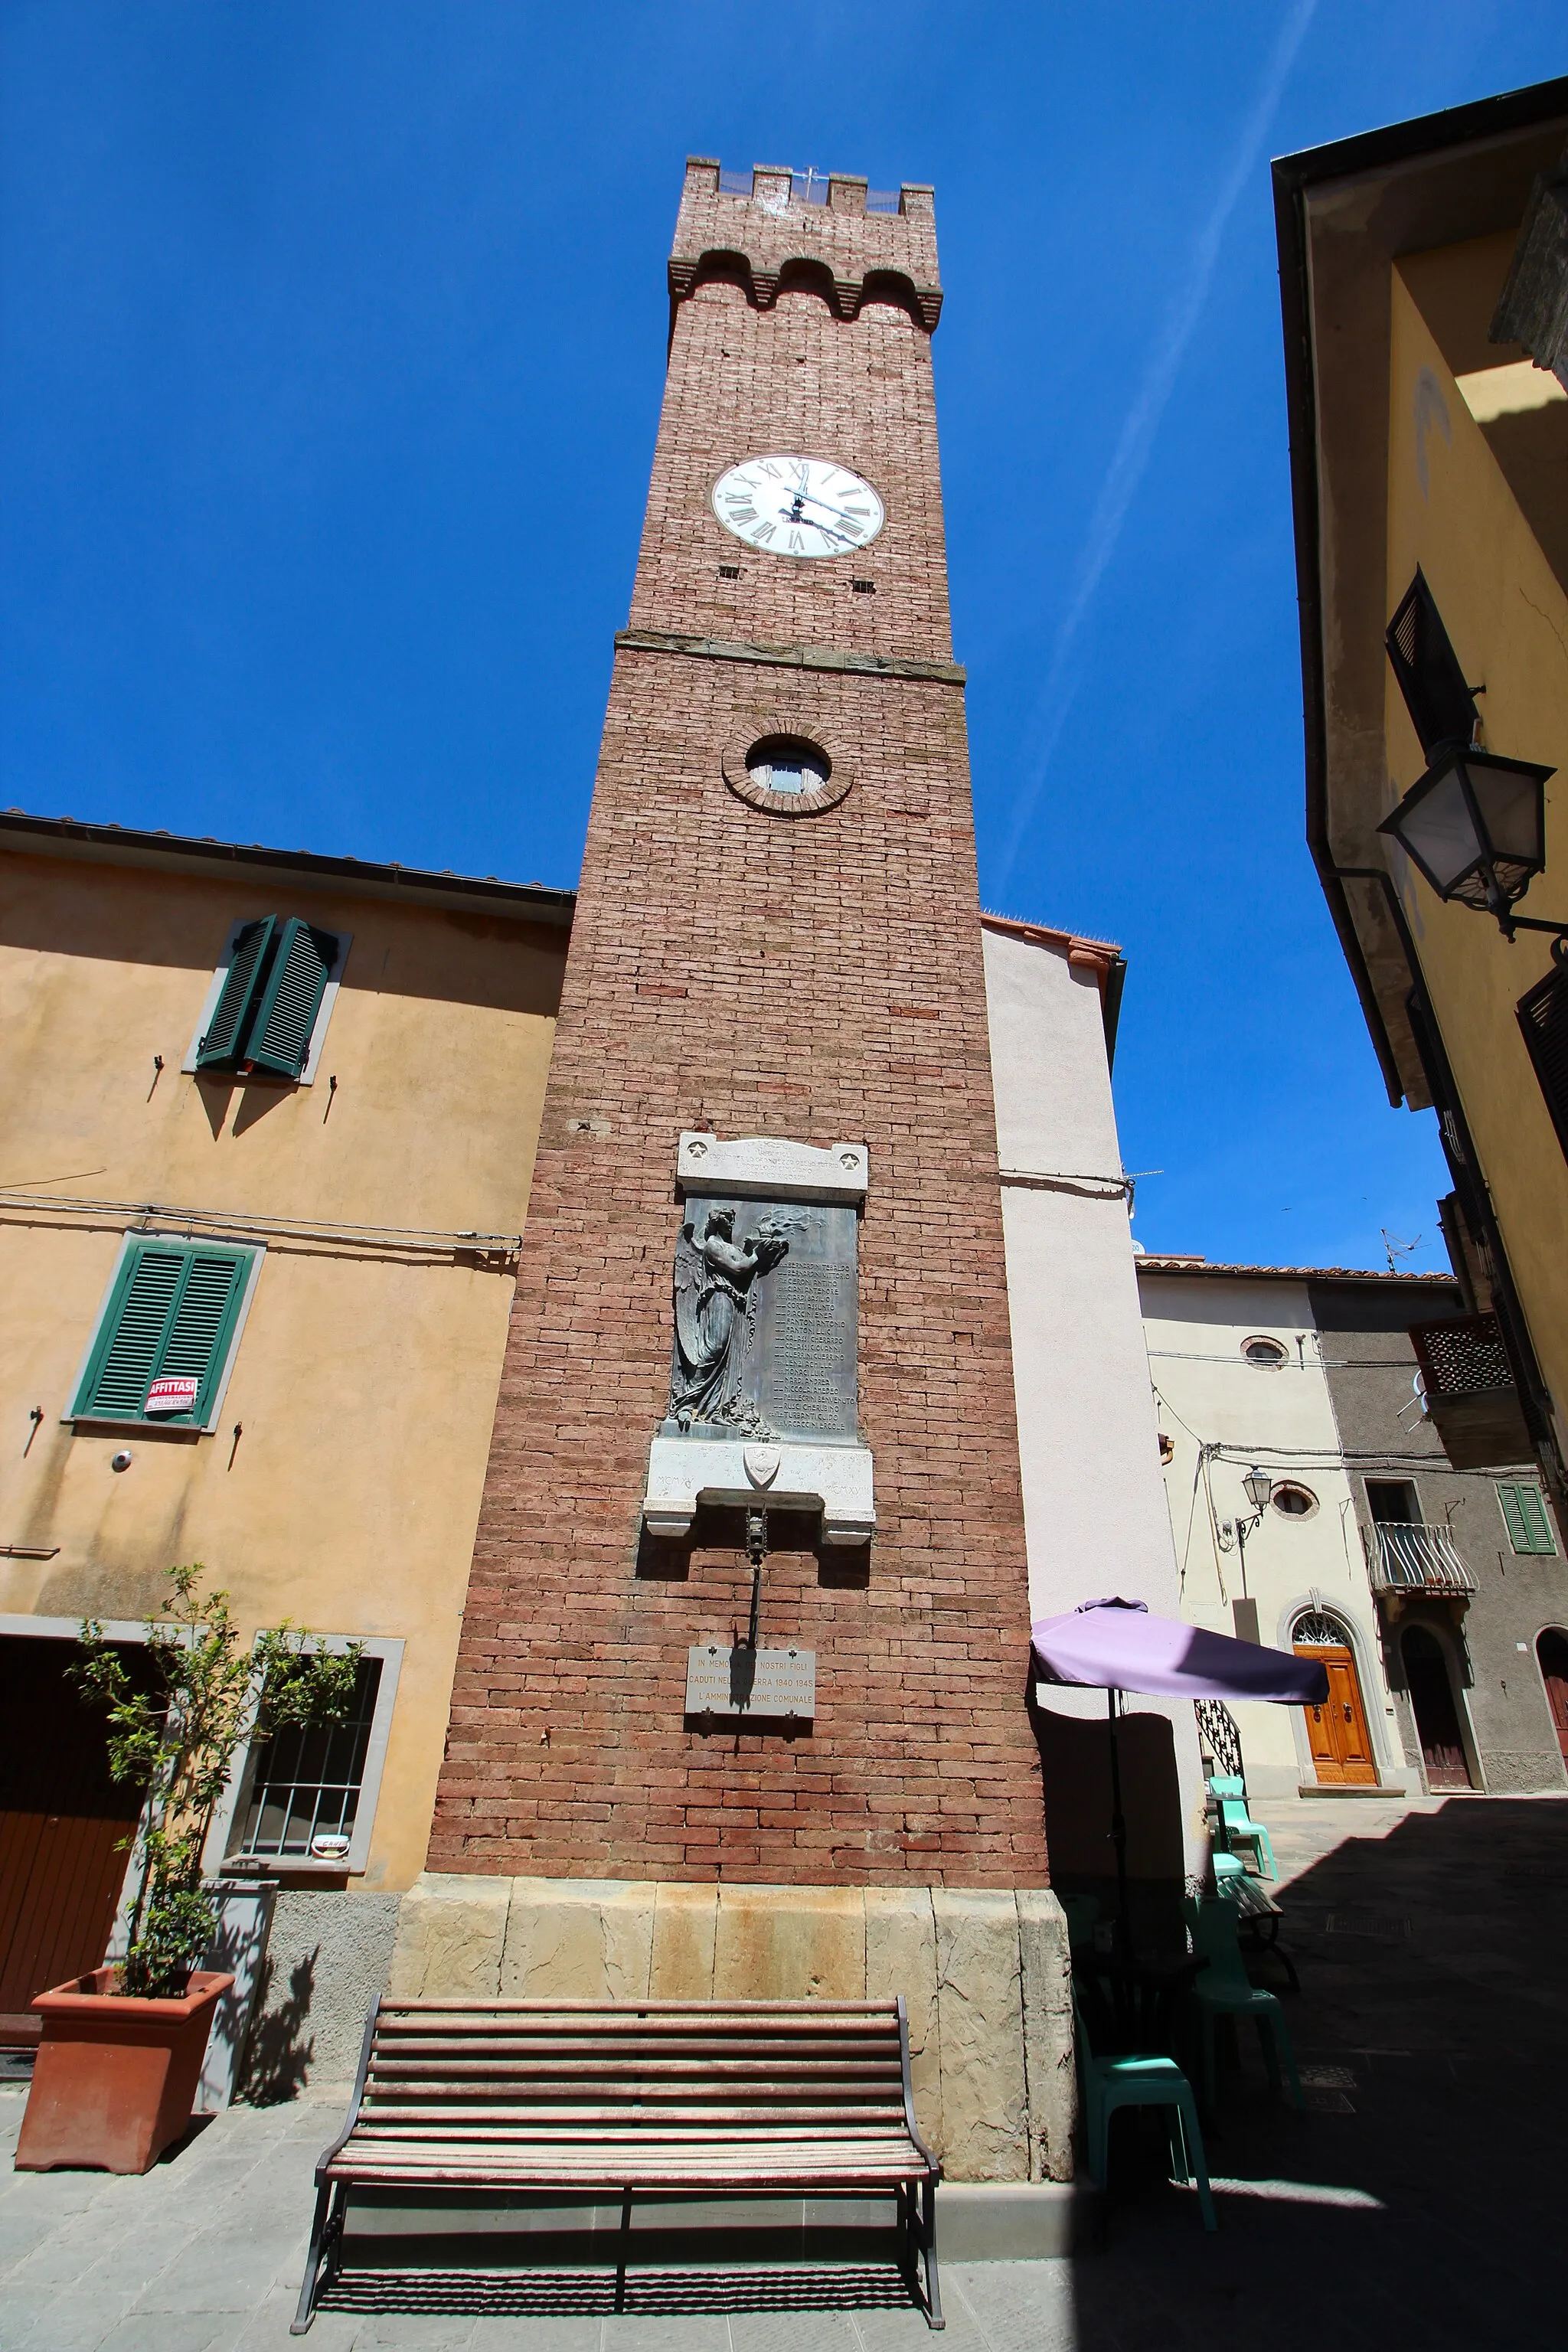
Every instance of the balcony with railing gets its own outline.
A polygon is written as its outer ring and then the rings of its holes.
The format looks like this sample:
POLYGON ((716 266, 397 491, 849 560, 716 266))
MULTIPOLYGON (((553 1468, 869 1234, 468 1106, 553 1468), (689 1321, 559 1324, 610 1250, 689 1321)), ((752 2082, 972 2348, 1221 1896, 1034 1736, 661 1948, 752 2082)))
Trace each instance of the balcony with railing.
POLYGON ((1489 1313, 1427 1321, 1411 1328, 1409 1335, 1419 1368, 1426 1413, 1453 1467, 1466 1470, 1510 1466, 1531 1460, 1532 1447, 1497 1316, 1489 1313))
POLYGON ((1384 1523, 1362 1531, 1372 1590, 1378 1595, 1464 1597, 1477 1591, 1476 1579, 1460 1554, 1447 1528, 1415 1522, 1384 1523))

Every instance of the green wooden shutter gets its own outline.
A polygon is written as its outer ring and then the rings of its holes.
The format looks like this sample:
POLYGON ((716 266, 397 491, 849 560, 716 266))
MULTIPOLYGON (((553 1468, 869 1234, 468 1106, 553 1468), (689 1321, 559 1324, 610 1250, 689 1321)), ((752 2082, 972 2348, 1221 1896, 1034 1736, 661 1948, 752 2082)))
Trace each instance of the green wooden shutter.
POLYGON ((1499 1482, 1497 1490, 1511 1546, 1516 1554, 1553 1556, 1557 1550, 1541 1492, 1531 1482, 1499 1482))
POLYGON ((278 950, 261 992, 244 1058, 248 1066, 297 1080, 308 1057, 311 1034, 337 952, 337 937, 291 918, 283 926, 278 950))
POLYGON ((252 1255, 194 1244, 188 1251, 184 1277, 153 1377, 195 1376, 198 1383, 196 1397, 187 1412, 167 1417, 178 1423, 201 1425, 209 1414, 212 1396, 223 1373, 252 1255))
POLYGON ((73 1409, 79 1413, 121 1419, 140 1417, 172 1318, 184 1268, 184 1253, 133 1243, 121 1264, 119 1281, 103 1317, 96 1344, 73 1409))
POLYGON ((1532 1549, 1539 1554, 1552 1555, 1556 1550, 1543 1497, 1534 1485, 1523 1485, 1521 1489, 1527 1524, 1534 1539, 1532 1549))
POLYGON ((137 1239, 126 1253, 72 1410, 75 1416, 122 1420, 145 1419, 149 1390, 158 1378, 194 1378, 198 1384, 194 1401, 184 1411, 158 1416, 159 1425, 202 1426, 226 1367, 254 1251, 228 1246, 137 1239))
POLYGON ((232 1067, 239 1056, 266 966, 268 950, 279 927, 277 917, 269 916, 242 926, 235 940, 230 964, 211 1020, 197 1046, 195 1064, 197 1070, 232 1067))

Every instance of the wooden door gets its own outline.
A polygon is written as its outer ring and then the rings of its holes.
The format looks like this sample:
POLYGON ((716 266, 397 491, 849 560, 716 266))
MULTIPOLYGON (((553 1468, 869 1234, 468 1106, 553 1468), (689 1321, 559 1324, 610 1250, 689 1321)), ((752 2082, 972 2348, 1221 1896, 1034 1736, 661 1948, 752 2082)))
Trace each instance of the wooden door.
POLYGON ((1305 1710, 1314 1770, 1321 1785, 1375 1784, 1377 1776, 1354 1659, 1348 1647, 1295 1643, 1297 1654, 1322 1663, 1329 1677, 1329 1695, 1324 1704, 1305 1710))
POLYGON ((128 1861, 122 1846, 141 1811, 141 1792, 114 1784, 109 1775, 101 1712, 84 1705, 68 1672, 82 1654, 74 1641, 0 1637, 0 2043, 37 2040, 39 2021, 27 2007, 35 1994, 102 1963, 128 1861))
POLYGON ((1568 1635, 1553 1628, 1542 1633, 1538 1640, 1537 1653, 1553 1726, 1563 1760, 1568 1763, 1568 1635))
POLYGON ((1402 1637, 1401 1653, 1422 1751, 1423 1764, 1428 1790, 1469 1789, 1472 1783, 1447 1661, 1436 1637, 1421 1625, 1411 1626, 1402 1637))

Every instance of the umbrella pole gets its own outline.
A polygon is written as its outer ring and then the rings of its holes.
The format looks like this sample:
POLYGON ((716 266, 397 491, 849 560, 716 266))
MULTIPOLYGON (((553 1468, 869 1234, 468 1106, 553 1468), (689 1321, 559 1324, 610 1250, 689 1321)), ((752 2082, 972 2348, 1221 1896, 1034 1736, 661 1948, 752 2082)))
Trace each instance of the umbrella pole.
POLYGON ((1115 1851, 1122 1959, 1131 1961, 1132 1950, 1126 1860, 1126 1826, 1122 1807, 1117 1730, 1121 1693, 1112 1687, 1108 1690, 1108 1717, 1112 1804, 1112 1839, 1115 1851))

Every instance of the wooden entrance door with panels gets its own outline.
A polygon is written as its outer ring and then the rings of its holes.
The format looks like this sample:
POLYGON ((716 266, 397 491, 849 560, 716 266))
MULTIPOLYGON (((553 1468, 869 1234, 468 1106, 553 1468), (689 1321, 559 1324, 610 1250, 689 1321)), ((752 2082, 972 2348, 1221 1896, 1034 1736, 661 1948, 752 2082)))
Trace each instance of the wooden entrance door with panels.
POLYGON ((1304 1710, 1314 1773, 1320 1785, 1376 1785, 1378 1778, 1354 1656, 1335 1622, 1317 1612, 1298 1621, 1292 1643, 1297 1654, 1323 1664, 1330 1685, 1326 1701, 1304 1710))

